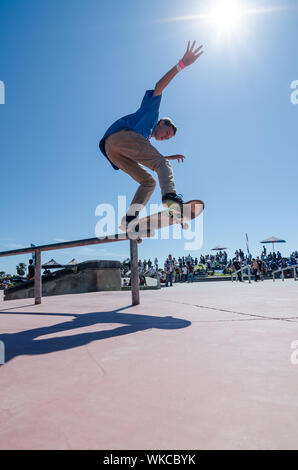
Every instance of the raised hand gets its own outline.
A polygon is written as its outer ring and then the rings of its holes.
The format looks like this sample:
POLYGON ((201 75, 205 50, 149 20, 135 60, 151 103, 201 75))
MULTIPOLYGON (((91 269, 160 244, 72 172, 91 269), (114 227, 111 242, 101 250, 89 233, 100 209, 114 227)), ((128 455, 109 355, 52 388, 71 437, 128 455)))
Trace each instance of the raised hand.
MULTIPOLYGON (((171 68, 156 84, 154 91, 153 96, 161 95, 163 91, 168 85, 174 77, 182 68, 183 68, 181 64, 179 69, 178 64, 171 68)), ((187 49, 182 59, 184 66, 188 66, 194 63, 203 52, 202 50, 203 45, 194 50, 195 45, 196 41, 194 41, 190 47, 190 41, 188 41, 187 49)))
POLYGON ((194 48, 196 41, 193 41, 191 48, 190 45, 190 41, 188 41, 188 44, 187 49, 182 59, 183 64, 186 66, 188 66, 194 63, 203 52, 201 50, 203 46, 202 45, 195 50, 194 49, 194 48))

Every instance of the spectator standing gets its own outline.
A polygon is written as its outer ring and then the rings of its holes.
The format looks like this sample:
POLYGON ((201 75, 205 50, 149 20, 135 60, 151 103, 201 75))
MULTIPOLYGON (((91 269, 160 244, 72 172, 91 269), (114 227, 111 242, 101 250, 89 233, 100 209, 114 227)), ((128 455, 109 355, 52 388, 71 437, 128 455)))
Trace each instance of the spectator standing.
POLYGON ((192 283, 194 279, 194 269, 193 265, 189 264, 188 267, 188 273, 187 282, 190 282, 190 279, 192 283))
POLYGON ((35 268, 33 264, 33 259, 30 259, 29 262, 28 271, 27 280, 33 279, 35 275, 35 268))
POLYGON ((138 269, 140 275, 143 271, 143 264, 141 260, 139 260, 138 269))
MULTIPOLYGON (((237 271, 241 268, 241 264, 238 258, 236 258, 233 262, 233 266, 235 271, 237 271)), ((238 281, 242 282, 241 272, 237 272, 238 281)))
POLYGON ((255 277, 255 282, 259 281, 258 280, 259 266, 259 265, 256 259, 253 258, 252 261, 252 266, 253 274, 255 277))
POLYGON ((181 269, 179 265, 178 264, 175 268, 175 283, 177 282, 181 282, 181 269))
POLYGON ((186 258, 186 264, 187 264, 191 263, 192 259, 191 255, 189 253, 188 256, 186 258))
POLYGON ((184 265, 183 264, 182 271, 182 282, 186 282, 187 278, 188 270, 186 266, 184 265))
POLYGON ((258 270, 258 275, 260 280, 263 281, 264 281, 264 264, 263 260, 258 257, 257 256, 258 270))
POLYGON ((154 266, 151 266, 149 270, 149 275, 150 277, 154 277, 156 272, 156 271, 154 266))
POLYGON ((168 287, 168 283, 170 282, 170 286, 172 286, 173 278, 174 266, 174 262, 170 253, 166 261, 165 262, 164 267, 166 274, 166 281, 165 286, 168 287))

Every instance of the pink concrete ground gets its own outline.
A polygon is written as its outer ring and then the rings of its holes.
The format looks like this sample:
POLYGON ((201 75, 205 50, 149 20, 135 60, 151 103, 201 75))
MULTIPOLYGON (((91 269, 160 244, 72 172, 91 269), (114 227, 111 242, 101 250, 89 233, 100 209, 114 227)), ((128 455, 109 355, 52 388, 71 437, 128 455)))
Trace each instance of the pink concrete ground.
POLYGON ((298 449, 298 365, 291 363, 291 343, 298 339, 298 281, 253 283, 197 283, 154 291, 141 292, 141 306, 130 307, 130 292, 94 293, 43 298, 43 305, 35 306, 31 300, 0 302, 0 334, 6 348, 6 363, 0 367, 0 449, 298 449))

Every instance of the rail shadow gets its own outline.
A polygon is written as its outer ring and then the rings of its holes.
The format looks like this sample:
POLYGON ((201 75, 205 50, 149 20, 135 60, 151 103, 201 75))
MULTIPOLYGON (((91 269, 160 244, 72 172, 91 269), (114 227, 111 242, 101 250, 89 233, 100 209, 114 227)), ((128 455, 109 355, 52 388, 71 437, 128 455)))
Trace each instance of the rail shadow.
MULTIPOLYGON (((91 342, 134 333, 154 328, 159 329, 178 329, 190 326, 191 322, 183 319, 175 318, 171 316, 163 317, 159 317, 148 315, 141 315, 130 313, 122 313, 132 305, 107 312, 94 312, 82 314, 46 313, 26 312, 18 312, 17 315, 35 315, 44 316, 48 315, 61 316, 72 316, 71 320, 49 326, 41 327, 15 333, 8 333, 0 334, 0 340, 3 341, 5 348, 5 364, 15 357, 23 355, 40 355, 74 348, 91 343, 91 342), (123 324, 124 326, 118 326, 112 329, 67 335, 43 339, 37 339, 39 337, 99 324, 108 324, 110 323, 123 324)), ((1 311, 0 314, 8 313, 13 316, 13 313, 1 311)))

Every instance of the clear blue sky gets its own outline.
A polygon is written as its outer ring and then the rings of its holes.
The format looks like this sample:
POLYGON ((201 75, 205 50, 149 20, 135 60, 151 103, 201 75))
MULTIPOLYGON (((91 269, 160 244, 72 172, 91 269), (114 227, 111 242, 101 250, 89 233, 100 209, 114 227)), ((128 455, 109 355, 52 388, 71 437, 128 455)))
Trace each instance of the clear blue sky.
MULTIPOLYGON (((280 246, 284 255, 298 249, 297 190, 297 138, 298 106, 290 103, 291 82, 298 79, 298 6, 295 0, 240 1, 241 5, 274 10, 248 15, 243 20, 243 27, 234 38, 228 33, 219 40, 212 25, 202 19, 162 21, 174 17, 199 15, 209 1, 137 0, 104 2, 96 0, 0 0, 0 80, 5 83, 5 104, 0 107, 1 203, 0 250, 65 240, 93 237, 96 222, 95 207, 102 202, 116 204, 118 195, 133 196, 137 186, 125 173, 114 171, 98 150, 98 141, 110 124, 118 118, 137 109, 146 89, 154 88, 156 82, 182 57, 189 39, 204 45, 205 52, 195 64, 178 74, 163 93, 160 114, 171 117, 178 126, 177 137, 166 142, 151 141, 165 156, 180 153, 188 157, 183 165, 173 162, 177 189, 186 200, 196 198, 206 201, 204 220, 204 244, 201 250, 192 254, 208 253, 213 246, 224 244, 232 255, 237 247, 245 250, 245 233, 248 233, 251 251, 257 256, 262 248, 258 241, 273 235, 284 238, 288 243, 280 246)), ((43 263, 52 257, 61 262, 67 262, 74 257, 81 261, 88 259, 125 259, 129 252, 128 241, 115 244, 47 253, 43 255, 43 263)), ((177 257, 184 254, 183 240, 149 240, 140 245, 140 258, 157 257, 162 260, 170 253, 177 257)), ((0 258, 0 270, 13 273, 18 262, 28 262, 28 256, 0 258)), ((160 193, 158 185, 150 202, 159 203, 160 193)))

